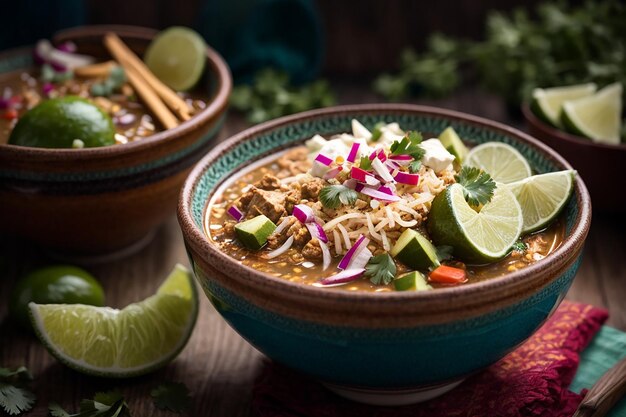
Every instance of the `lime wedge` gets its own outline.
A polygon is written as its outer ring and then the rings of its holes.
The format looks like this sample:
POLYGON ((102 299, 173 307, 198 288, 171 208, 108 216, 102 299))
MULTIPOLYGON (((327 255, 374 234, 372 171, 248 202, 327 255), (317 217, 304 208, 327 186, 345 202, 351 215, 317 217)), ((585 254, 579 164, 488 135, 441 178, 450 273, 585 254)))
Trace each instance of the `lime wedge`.
POLYGON ((489 173, 496 182, 503 183, 511 183, 528 177, 532 174, 531 169, 527 161, 516 149, 509 145, 499 142, 488 142, 471 149, 465 161, 465 165, 477 167, 489 173))
POLYGON ((466 157, 469 151, 460 138, 456 132, 452 127, 448 127, 440 134, 439 139, 448 152, 455 156, 456 162, 462 164, 466 157))
POLYGON ((593 141, 616 145, 620 143, 620 135, 622 104, 622 87, 621 83, 615 83, 607 86, 595 94, 591 96, 564 102, 561 116, 561 120, 565 129, 573 133, 592 139, 593 141))
POLYGON ((567 202, 573 190, 575 171, 571 170, 561 171, 532 176, 514 183, 506 185, 516 197, 522 209, 523 221, 524 219, 522 233, 527 233, 541 229, 548 225, 561 211, 567 202))
POLYGON ((191 89, 198 81, 202 75, 206 60, 206 45, 203 39, 197 32, 185 27, 171 27, 157 35, 148 47, 144 57, 144 61, 148 67, 160 80, 173 89, 179 91, 185 91, 191 89))
POLYGON ((29 303, 32 324, 37 335, 49 352, 70 368, 86 374, 117 378, 141 375, 161 367, 173 359, 187 343, 195 323, 198 310, 198 298, 192 275, 181 265, 177 265, 154 295, 140 302, 129 305, 121 310, 105 307, 97 307, 79 304, 66 305, 29 303))
POLYGON ((543 89, 539 88, 535 89, 532 94, 531 109, 535 115, 542 119, 543 121, 556 127, 562 127, 560 121, 560 117, 562 106, 565 101, 572 100, 592 95, 596 91, 597 87, 594 83, 583 84, 543 89))
POLYGON ((506 187, 501 186, 497 188, 491 201, 483 206, 479 212, 475 211, 466 201, 463 194, 463 187, 459 184, 452 184, 434 199, 429 216, 427 226, 434 243, 438 245, 451 245, 454 249, 453 254, 464 261, 472 263, 484 263, 499 260, 507 254, 520 235, 523 223, 522 211, 519 203, 511 191, 506 187))

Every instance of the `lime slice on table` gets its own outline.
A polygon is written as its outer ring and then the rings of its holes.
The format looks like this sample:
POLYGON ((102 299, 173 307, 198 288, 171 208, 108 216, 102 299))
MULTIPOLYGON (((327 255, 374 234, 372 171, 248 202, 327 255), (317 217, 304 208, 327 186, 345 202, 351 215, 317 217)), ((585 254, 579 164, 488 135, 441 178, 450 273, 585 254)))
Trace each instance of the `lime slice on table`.
POLYGON ((185 91, 191 89, 198 81, 202 75, 206 60, 206 45, 203 39, 197 32, 185 27, 171 27, 157 35, 148 47, 144 57, 144 61, 148 67, 160 80, 173 89, 179 91, 185 91))
POLYGON ((523 221, 524 219, 522 233, 527 233, 541 229, 546 226, 561 212, 568 200, 573 190, 575 171, 571 170, 555 172, 532 176, 506 186, 514 193, 522 209, 523 221))
POLYGON ((144 374, 165 365, 177 355, 187 343, 195 323, 198 310, 198 300, 195 285, 189 270, 178 264, 154 295, 140 302, 129 305, 121 310, 105 307, 97 307, 79 304, 67 305, 30 303, 31 321, 38 337, 50 352, 68 367, 83 373, 99 376, 120 378, 144 374))
POLYGON ((620 135, 622 104, 622 87, 621 83, 615 83, 607 86, 595 94, 591 96, 565 102, 562 109, 561 120, 565 128, 572 133, 592 139, 593 141, 616 145, 620 143, 620 135))
POLYGON ((511 183, 529 177, 532 173, 529 164, 521 153, 511 146, 500 142, 488 142, 471 149, 466 158, 465 165, 476 167, 486 171, 496 182, 503 183, 511 183))
POLYGON ((486 204, 477 212, 466 202, 463 192, 463 186, 459 184, 452 184, 436 197, 433 201, 427 224, 428 230, 433 240, 436 245, 451 245, 454 249, 454 255, 465 262, 476 263, 484 263, 496 261, 505 256, 521 234, 523 222, 522 210, 517 200, 511 191, 506 187, 501 186, 497 188, 491 201, 486 204))
POLYGON ((90 102, 82 98, 74 96, 65 96, 67 97, 47 99, 31 109, 21 117, 11 133, 9 144, 25 146, 48 148, 72 148, 76 139, 82 141, 85 147, 97 147, 115 144, 115 128, 109 115, 90 102))
POLYGON ((531 109, 533 113, 545 122, 556 127, 562 127, 560 120, 560 116, 563 102, 589 96, 596 92, 597 87, 595 83, 581 84, 568 86, 543 89, 539 88, 535 89, 532 94, 531 109))

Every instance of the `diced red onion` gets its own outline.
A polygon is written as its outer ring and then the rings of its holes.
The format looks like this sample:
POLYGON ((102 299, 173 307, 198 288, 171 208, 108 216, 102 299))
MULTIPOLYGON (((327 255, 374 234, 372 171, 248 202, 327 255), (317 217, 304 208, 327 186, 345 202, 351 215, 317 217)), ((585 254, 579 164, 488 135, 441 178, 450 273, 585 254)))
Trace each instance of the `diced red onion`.
POLYGON ((54 85, 52 83, 48 82, 47 82, 43 84, 42 89, 43 92, 46 96, 50 94, 54 89, 54 85))
POLYGON ((377 156, 377 152, 379 151, 375 150, 370 154, 369 159, 371 160, 375 159, 377 156))
POLYGON ((392 177, 388 170, 382 162, 377 158, 373 160, 372 161, 372 167, 377 174, 386 182, 393 182, 394 180, 393 175, 392 177))
POLYGON ((130 125, 135 122, 136 118, 136 116, 132 113, 127 113, 120 116, 114 118, 114 120, 117 125, 126 126, 130 125))
POLYGON ((241 221, 244 216, 244 215, 237 207, 233 205, 232 207, 231 205, 227 211, 237 222, 241 221))
POLYGON ((67 42, 62 43, 55 48, 59 50, 68 53, 74 53, 77 51, 77 47, 75 43, 70 41, 65 41, 67 42))
POLYGON ((372 257, 373 255, 369 249, 365 246, 355 254, 345 270, 350 270, 355 269, 364 268, 372 257))
POLYGON ((299 204, 294 206, 292 214, 297 219, 304 224, 313 220, 314 216, 313 210, 308 206, 304 204, 299 204))
POLYGON ((91 64, 96 61, 94 57, 77 54, 54 48, 48 40, 40 40, 36 45, 33 53, 36 61, 50 64, 56 71, 64 71, 91 64))
POLYGON ((314 160, 326 166, 329 166, 333 161, 332 159, 322 154, 318 154, 314 160))
POLYGON ((395 202, 401 200, 399 199, 401 198, 396 195, 391 195, 372 188, 366 187, 364 187, 360 192, 373 198, 384 201, 391 202, 395 202))
POLYGON ((329 170, 325 175, 324 173, 323 179, 327 179, 325 180, 336 178, 339 173, 343 170, 343 166, 339 166, 329 170))
POLYGON ((369 176, 366 176, 365 181, 367 185, 374 186, 380 185, 380 180, 371 175, 367 175, 369 176))
POLYGON ((293 235, 292 235, 285 241, 283 245, 282 245, 278 248, 272 251, 267 253, 266 256, 269 259, 271 259, 281 255, 289 250, 295 240, 293 235))
POLYGON ((284 218, 283 219, 277 227, 272 234, 278 234, 282 232, 291 222, 290 219, 291 221, 292 216, 288 216, 284 218))
POLYGON ((364 267, 359 269, 348 269, 323 279, 319 282, 322 286, 339 285, 345 284, 356 280, 360 278, 365 272, 364 267))
POLYGON ((331 260, 331 255, 328 247, 326 243, 319 241, 320 246, 322 251, 323 259, 323 270, 325 270, 330 266, 331 260))
POLYGON ((345 181, 344 181, 343 185, 348 188, 353 189, 355 189, 357 185, 357 181, 353 179, 349 179, 345 181))
POLYGON ((346 269, 357 252, 361 250, 361 248, 366 247, 370 240, 363 235, 360 235, 353 246, 352 246, 344 256, 339 263, 338 268, 341 269, 346 269))
POLYGON ((361 182, 365 182, 367 177, 371 175, 366 171, 358 167, 353 166, 351 169, 351 178, 361 182))
POLYGON ((381 162, 385 162, 387 159, 387 157, 383 149, 380 149, 378 152, 377 156, 380 161, 381 159, 381 162))
POLYGON ((328 238, 326 234, 321 225, 320 225, 316 222, 309 222, 304 224, 308 230, 312 238, 316 238, 320 241, 324 243, 328 243, 328 238))
POLYGON ((360 183, 356 183, 354 188, 357 192, 361 192, 365 187, 364 185, 360 183))
POLYGON ((360 145, 360 143, 354 142, 352 145, 351 149, 347 158, 347 161, 350 162, 354 163, 356 159, 360 145))
POLYGON ((391 196, 395 195, 394 194, 393 190, 390 187, 386 186, 382 186, 378 188, 378 192, 379 191, 383 193, 387 194, 391 196))
POLYGON ((415 174, 404 172, 398 171, 394 176, 395 180, 399 183, 411 185, 417 185, 419 182, 419 174, 415 174))
POLYGON ((395 161, 388 159, 385 164, 390 171, 396 170, 400 168, 401 168, 402 165, 395 161))
POLYGON ((410 155, 404 154, 400 154, 402 155, 391 155, 390 158, 391 159, 398 161, 413 161, 414 158, 410 155))

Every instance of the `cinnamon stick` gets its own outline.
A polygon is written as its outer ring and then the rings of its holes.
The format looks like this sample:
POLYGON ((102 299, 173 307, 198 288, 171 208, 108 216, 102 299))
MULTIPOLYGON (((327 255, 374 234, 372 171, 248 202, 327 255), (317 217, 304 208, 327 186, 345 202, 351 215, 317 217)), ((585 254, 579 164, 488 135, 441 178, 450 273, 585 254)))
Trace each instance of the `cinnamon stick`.
POLYGON ((134 69, 134 68, 129 67, 125 69, 127 78, 139 96, 155 115, 157 118, 166 129, 170 129, 175 127, 178 125, 178 121, 174 115, 165 105, 158 96, 134 69))
POLYGON ((104 62, 75 68, 74 70, 74 74, 81 77, 89 78, 102 77, 106 77, 110 72, 112 68, 116 65, 113 60, 104 62))
POLYGON ((187 120, 191 118, 191 110, 188 104, 182 99, 171 89, 159 80, 147 67, 140 58, 135 55, 121 39, 114 33, 107 33, 104 38, 105 45, 114 58, 126 69, 132 68, 138 76, 142 78, 174 113, 183 121, 187 120))

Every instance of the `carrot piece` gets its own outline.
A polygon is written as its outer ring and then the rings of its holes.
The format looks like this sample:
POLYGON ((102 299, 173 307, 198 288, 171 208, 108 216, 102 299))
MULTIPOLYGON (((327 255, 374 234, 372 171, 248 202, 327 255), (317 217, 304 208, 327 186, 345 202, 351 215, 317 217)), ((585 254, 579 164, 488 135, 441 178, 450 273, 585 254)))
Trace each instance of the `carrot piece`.
POLYGON ((459 284, 467 282, 467 278, 466 271, 462 269, 448 266, 442 265, 432 271, 429 275, 429 280, 433 282, 441 283, 446 284, 459 284))

